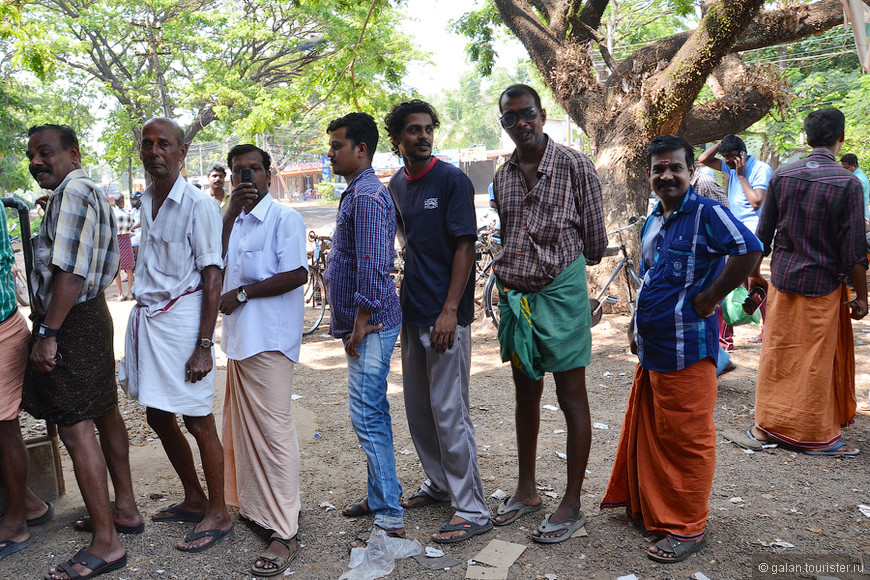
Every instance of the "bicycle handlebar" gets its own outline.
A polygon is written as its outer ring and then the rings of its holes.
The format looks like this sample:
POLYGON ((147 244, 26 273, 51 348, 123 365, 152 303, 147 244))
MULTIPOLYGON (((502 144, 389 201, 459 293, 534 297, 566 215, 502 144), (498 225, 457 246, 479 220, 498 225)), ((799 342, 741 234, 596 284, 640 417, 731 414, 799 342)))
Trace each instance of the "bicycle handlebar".
POLYGON ((313 242, 320 240, 321 241, 332 241, 332 238, 329 236, 323 236, 317 235, 315 231, 311 230, 308 234, 308 239, 313 242))
POLYGON ((645 221, 647 217, 640 217, 632 216, 629 220, 629 225, 624 226, 616 229, 607 233, 607 236, 610 236, 614 234, 634 227, 638 227, 642 225, 645 221))

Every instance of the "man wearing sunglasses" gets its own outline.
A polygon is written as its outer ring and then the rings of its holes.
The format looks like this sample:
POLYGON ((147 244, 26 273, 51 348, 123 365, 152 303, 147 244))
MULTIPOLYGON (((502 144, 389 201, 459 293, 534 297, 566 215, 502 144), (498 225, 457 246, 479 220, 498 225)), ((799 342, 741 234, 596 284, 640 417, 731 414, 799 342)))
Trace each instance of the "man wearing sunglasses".
POLYGON ((585 367, 589 364, 591 348, 590 316, 585 269, 586 264, 598 264, 607 245, 601 186, 589 157, 555 142, 542 131, 547 115, 534 88, 519 84, 508 87, 499 98, 502 125, 514 142, 517 149, 494 176, 494 195, 502 226, 503 251, 492 265, 498 280, 500 314, 499 337, 502 361, 511 361, 516 395, 516 426, 518 445, 519 480, 515 493, 498 507, 495 525, 508 525, 526 513, 537 511, 543 506, 535 484, 535 458, 544 372, 553 372, 559 404, 567 418, 567 489, 558 508, 529 535, 538 543, 554 543, 566 540, 586 522, 580 507, 580 493, 591 444, 591 421, 585 385, 585 367))

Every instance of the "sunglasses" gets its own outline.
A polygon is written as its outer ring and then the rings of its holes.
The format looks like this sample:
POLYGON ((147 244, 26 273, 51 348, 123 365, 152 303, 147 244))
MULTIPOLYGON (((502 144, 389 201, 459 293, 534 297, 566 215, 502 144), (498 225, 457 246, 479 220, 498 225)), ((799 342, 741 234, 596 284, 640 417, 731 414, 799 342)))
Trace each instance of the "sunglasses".
POLYGON ((504 129, 510 129, 514 127, 520 119, 526 122, 534 121, 538 116, 539 112, 536 107, 530 107, 517 112, 519 113, 510 111, 505 113, 500 118, 500 123, 504 129))

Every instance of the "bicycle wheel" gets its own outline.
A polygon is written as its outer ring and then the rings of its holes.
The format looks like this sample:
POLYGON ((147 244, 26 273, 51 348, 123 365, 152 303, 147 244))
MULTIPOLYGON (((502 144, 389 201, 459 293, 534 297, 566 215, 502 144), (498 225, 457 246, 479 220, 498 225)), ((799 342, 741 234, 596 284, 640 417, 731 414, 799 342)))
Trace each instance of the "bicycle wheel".
POLYGON ((634 314, 635 309, 636 307, 637 293, 641 285, 641 281, 637 275, 632 269, 631 265, 627 264, 624 268, 627 297, 627 301, 630 310, 630 314, 634 314))
POLYGON ((14 288, 16 299, 20 306, 29 306, 30 302, 28 290, 27 286, 20 277, 13 274, 14 288))
POLYGON ((494 273, 489 276, 484 289, 483 300, 485 315, 490 318, 494 326, 498 329, 500 316, 499 303, 499 292, 497 287, 495 274, 494 273))
POLYGON ((327 302, 325 284, 320 273, 315 272, 310 273, 308 283, 306 284, 304 296, 304 318, 303 335, 308 335, 314 332, 319 326, 323 320, 325 314, 327 302))
POLYGON ((603 314, 603 310, 599 301, 593 298, 590 298, 589 301, 591 318, 590 323, 590 327, 593 327, 599 323, 601 319, 603 314))

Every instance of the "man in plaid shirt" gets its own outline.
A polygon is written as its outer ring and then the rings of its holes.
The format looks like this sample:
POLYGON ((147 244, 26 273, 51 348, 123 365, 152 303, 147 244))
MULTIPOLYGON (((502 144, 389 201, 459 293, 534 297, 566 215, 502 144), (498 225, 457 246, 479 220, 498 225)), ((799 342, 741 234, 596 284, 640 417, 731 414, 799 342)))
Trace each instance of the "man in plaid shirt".
POLYGON ((498 333, 503 361, 511 361, 516 394, 516 427, 518 442, 519 481, 515 493, 499 506, 495 525, 507 525, 526 513, 539 510, 542 504, 535 483, 535 457, 544 372, 553 372, 558 399, 567 421, 567 489, 559 506, 530 536, 539 544, 565 541, 586 522, 580 507, 580 493, 591 444, 591 422, 585 384, 585 367, 589 364, 591 348, 590 314, 585 271, 586 264, 598 264, 607 245, 601 188, 594 167, 587 156, 555 142, 542 132, 546 116, 537 93, 527 85, 511 85, 500 96, 501 123, 516 145, 516 150, 494 177, 494 195, 502 226, 503 250, 492 265, 499 285, 500 324, 498 333))

